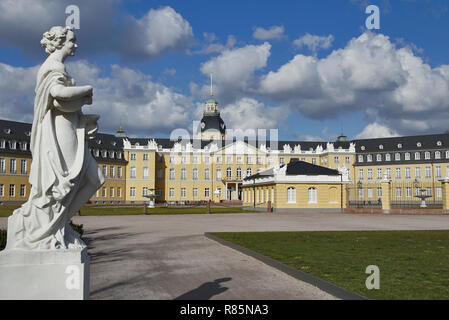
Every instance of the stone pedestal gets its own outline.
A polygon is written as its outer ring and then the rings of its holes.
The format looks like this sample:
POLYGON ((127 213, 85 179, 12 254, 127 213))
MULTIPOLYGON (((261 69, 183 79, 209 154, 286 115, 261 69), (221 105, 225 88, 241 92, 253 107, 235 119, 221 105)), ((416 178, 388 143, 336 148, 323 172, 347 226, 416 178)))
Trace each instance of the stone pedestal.
POLYGON ((44 251, 35 250, 31 251, 25 250, 5 250, 0 252, 0 300, 83 300, 89 298, 90 273, 90 259, 87 253, 87 249, 81 250, 56 250, 52 251, 48 250, 44 251))

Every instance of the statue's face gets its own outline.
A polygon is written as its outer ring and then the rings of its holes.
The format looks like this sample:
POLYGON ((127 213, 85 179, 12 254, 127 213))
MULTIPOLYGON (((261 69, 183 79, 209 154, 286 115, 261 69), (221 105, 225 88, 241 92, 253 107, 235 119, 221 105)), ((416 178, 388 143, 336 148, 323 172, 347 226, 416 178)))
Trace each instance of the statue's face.
POLYGON ((75 35, 72 31, 68 31, 66 38, 66 41, 63 48, 61 49, 64 51, 64 55, 67 56, 74 56, 76 48, 77 48, 75 35))

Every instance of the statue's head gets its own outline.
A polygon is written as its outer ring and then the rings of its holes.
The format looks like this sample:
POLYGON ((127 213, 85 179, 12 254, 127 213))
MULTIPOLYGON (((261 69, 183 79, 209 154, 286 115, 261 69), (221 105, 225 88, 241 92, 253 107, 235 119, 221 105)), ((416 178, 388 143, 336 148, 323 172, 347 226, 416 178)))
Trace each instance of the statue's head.
POLYGON ((56 51, 61 50, 65 58, 70 55, 73 56, 77 47, 76 43, 76 38, 74 33, 70 27, 54 26, 48 31, 43 34, 43 37, 40 43, 44 47, 46 52, 50 55, 56 51))

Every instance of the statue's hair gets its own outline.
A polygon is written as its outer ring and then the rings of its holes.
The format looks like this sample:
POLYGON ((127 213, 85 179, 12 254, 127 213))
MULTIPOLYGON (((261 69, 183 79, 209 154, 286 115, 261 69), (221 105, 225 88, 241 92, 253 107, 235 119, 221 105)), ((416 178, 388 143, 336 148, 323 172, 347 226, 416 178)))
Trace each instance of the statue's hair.
POLYGON ((62 48, 65 42, 68 31, 72 29, 70 27, 54 26, 48 31, 43 34, 43 38, 40 42, 42 46, 48 54, 52 53, 56 50, 62 48))

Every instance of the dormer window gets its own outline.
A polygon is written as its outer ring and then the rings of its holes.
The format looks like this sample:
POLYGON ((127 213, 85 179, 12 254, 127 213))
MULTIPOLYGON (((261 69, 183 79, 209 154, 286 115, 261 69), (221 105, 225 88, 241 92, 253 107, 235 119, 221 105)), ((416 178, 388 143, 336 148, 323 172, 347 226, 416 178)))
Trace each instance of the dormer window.
POLYGON ((436 151, 435 154, 435 159, 441 159, 441 152, 440 151, 436 151))
POLYGON ((391 156, 388 152, 385 156, 385 161, 391 161, 391 156))
POLYGON ((109 157, 113 159, 115 155, 115 152, 113 151, 109 151, 109 157))
POLYGON ((430 159, 430 152, 425 152, 425 158, 426 160, 430 159))
POLYGON ((122 157, 122 153, 121 152, 117 152, 117 159, 121 159, 122 157))
POLYGON ((442 142, 441 141, 437 141, 437 146, 442 146, 442 142))
POLYGON ((382 150, 384 149, 384 146, 383 145, 379 145, 379 149, 382 150))
POLYGON ((365 150, 365 146, 361 146, 361 150, 364 151, 365 150))
POLYGON ((20 148, 22 151, 26 151, 27 149, 27 143, 25 142, 21 142, 20 144, 20 148))
POLYGON ((97 140, 96 141, 97 144, 101 144, 103 142, 99 139, 97 140))
POLYGON ((102 157, 105 158, 107 157, 107 150, 102 150, 102 157))
POLYGON ((0 148, 4 149, 6 145, 6 141, 3 139, 1 139, 0 142, 0 148))
POLYGON ((395 161, 400 161, 401 159, 400 153, 396 153, 395 156, 395 161))
POLYGON ((372 162, 372 155, 370 154, 368 155, 367 156, 367 162, 372 162))
POLYGON ((420 160, 420 153, 419 152, 415 152, 415 160, 420 160))
POLYGON ((398 149, 401 149, 402 148, 402 144, 400 143, 397 145, 398 149))
POLYGON ((4 132, 7 134, 10 134, 11 133, 11 129, 7 128, 5 130, 4 128, 4 132))
POLYGON ((30 131, 26 131, 28 132, 25 132, 25 135, 29 137, 31 136, 31 132, 30 131))
POLYGON ((116 146, 117 142, 116 141, 112 141, 111 144, 114 146, 116 146))
POLYGON ((363 162, 363 155, 359 155, 358 158, 358 162, 361 162, 359 163, 363 162))
POLYGON ((10 142, 9 140, 9 147, 11 150, 15 150, 16 148, 16 144, 17 144, 15 140, 11 140, 10 142))
POLYGON ((408 153, 405 153, 405 160, 410 160, 410 153, 406 152, 408 153))
POLYGON ((381 154, 377 154, 376 159, 378 162, 382 161, 382 155, 381 154))
POLYGON ((418 142, 417 145, 417 147, 421 147, 422 146, 421 142, 418 142))

